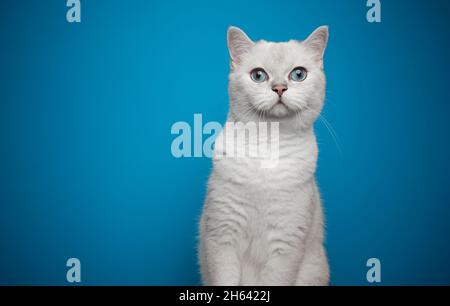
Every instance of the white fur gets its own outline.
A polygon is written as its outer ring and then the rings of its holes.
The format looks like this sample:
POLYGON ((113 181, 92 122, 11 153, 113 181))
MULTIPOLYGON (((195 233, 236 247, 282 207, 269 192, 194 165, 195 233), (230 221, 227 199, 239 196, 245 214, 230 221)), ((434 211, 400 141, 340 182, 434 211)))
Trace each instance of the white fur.
POLYGON ((322 109, 325 93, 325 79, 322 60, 328 37, 328 27, 320 27, 303 42, 293 40, 283 43, 261 41, 254 43, 239 28, 231 27, 228 32, 228 43, 231 59, 231 70, 229 78, 230 109, 227 122, 279 122, 280 128, 279 162, 275 168, 262 168, 259 162, 249 157, 214 159, 213 168, 209 181, 205 204, 200 223, 200 236, 199 255, 203 284, 208 285, 327 285, 329 281, 329 268, 323 244, 323 216, 319 192, 316 185, 315 174, 318 150, 312 125, 322 109), (309 73, 303 82, 294 82, 289 79, 290 71, 299 66, 306 68, 309 73), (262 68, 269 74, 269 81, 257 84, 250 77, 250 72, 255 68, 262 68), (288 88, 282 98, 284 104, 278 103, 278 95, 271 90, 273 85, 286 84, 288 88))

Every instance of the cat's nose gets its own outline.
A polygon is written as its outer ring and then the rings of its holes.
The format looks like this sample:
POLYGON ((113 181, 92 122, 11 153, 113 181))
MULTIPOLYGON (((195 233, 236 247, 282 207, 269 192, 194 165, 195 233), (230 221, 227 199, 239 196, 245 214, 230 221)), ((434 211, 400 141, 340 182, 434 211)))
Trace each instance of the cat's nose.
POLYGON ((280 98, 286 90, 287 92, 287 86, 283 85, 276 85, 272 87, 272 90, 277 93, 280 98))

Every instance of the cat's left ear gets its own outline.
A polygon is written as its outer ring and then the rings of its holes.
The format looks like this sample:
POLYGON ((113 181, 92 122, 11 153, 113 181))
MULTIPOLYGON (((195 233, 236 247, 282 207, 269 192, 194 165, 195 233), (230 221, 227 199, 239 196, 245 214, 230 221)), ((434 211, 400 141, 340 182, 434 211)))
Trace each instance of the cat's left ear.
POLYGON ((311 34, 309 36, 303 43, 305 45, 309 48, 315 53, 315 57, 318 61, 322 62, 326 47, 327 47, 328 39, 329 35, 328 26, 322 26, 318 28, 311 34))

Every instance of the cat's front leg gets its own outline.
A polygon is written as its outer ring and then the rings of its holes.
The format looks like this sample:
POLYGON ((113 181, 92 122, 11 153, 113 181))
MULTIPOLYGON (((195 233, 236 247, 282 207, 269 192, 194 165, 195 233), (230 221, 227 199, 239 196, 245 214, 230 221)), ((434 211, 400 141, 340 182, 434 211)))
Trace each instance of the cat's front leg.
POLYGON ((236 247, 230 243, 219 243, 214 241, 210 241, 205 244, 206 250, 206 258, 209 275, 209 283, 205 285, 218 286, 239 286, 241 275, 241 266, 236 247))
POLYGON ((301 262, 297 278, 295 285, 302 286, 325 286, 329 284, 329 269, 327 257, 323 242, 324 237, 323 230, 323 213, 319 194, 316 187, 316 189, 314 198, 315 212, 313 216, 313 220, 304 255, 301 262))
POLYGON ((308 249, 304 257, 300 266, 298 275, 295 284, 297 286, 325 286, 329 285, 329 267, 327 258, 324 247, 321 243, 317 242, 308 249))
MULTIPOLYGON (((261 271, 260 278, 262 285, 283 286, 293 285, 296 281, 299 267, 306 250, 306 242, 311 223, 312 211, 309 205, 312 204, 305 201, 307 204, 291 214, 283 215, 281 218, 274 214, 275 217, 269 218, 268 221, 272 230, 267 233, 267 237, 266 247, 268 254, 266 263, 261 271)), ((289 206, 287 203, 283 206, 289 206)))
POLYGON ((299 251, 292 250, 289 254, 285 253, 276 253, 272 254, 262 270, 260 276, 260 285, 267 286, 288 286, 292 285, 295 281, 299 264, 300 258, 301 257, 298 253, 299 251))

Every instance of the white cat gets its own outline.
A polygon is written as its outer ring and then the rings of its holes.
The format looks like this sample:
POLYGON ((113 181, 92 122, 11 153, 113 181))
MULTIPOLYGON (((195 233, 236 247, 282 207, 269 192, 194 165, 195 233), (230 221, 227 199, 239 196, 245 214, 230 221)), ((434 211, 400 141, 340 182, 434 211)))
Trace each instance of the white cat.
MULTIPOLYGON (((230 109, 227 122, 279 122, 279 161, 275 167, 264 168, 251 157, 230 158, 215 158, 208 186, 208 190, 200 224, 199 258, 203 283, 207 285, 329 285, 329 269, 323 242, 323 216, 320 197, 315 178, 318 150, 312 125, 322 110, 325 94, 325 76, 323 70, 323 57, 328 38, 328 27, 322 26, 315 30, 306 40, 277 43, 262 41, 252 42, 242 30, 231 26, 228 31, 228 44, 231 60, 229 83, 230 109)), ((223 138, 222 134, 215 142, 223 138)))

